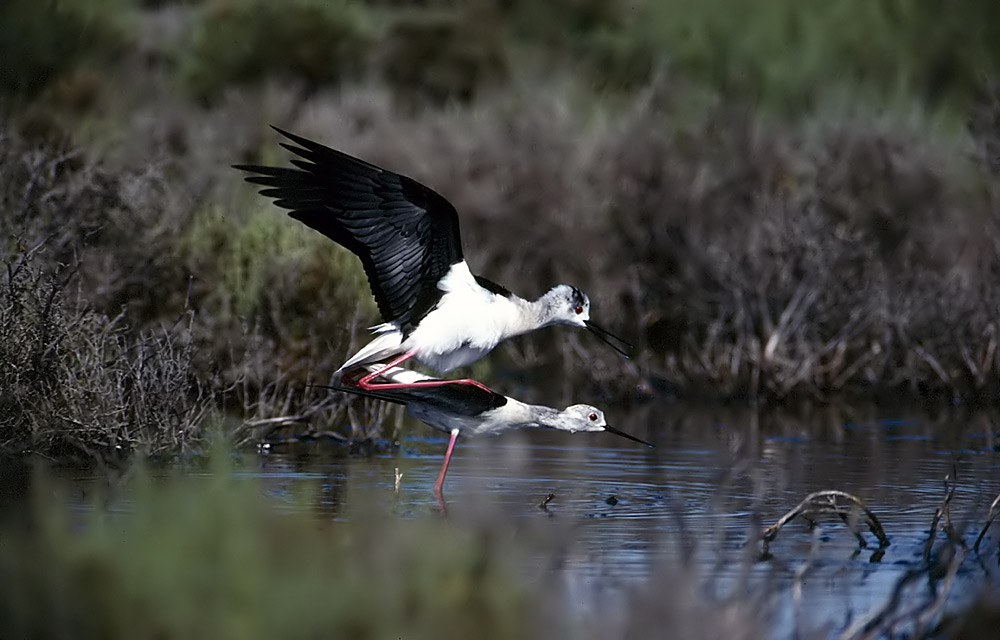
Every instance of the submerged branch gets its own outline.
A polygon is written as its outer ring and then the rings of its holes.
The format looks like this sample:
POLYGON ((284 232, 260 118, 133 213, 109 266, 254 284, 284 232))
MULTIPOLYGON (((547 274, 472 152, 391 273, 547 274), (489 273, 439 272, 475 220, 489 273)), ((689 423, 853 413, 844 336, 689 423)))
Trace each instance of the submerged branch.
POLYGON ((952 472, 946 475, 944 479, 945 491, 945 495, 942 499, 942 501, 935 511, 929 531, 928 538, 924 546, 923 557, 925 563, 930 561, 933 544, 935 540, 938 527, 943 517, 944 520, 944 528, 949 540, 957 541, 961 544, 961 538, 954 530, 951 523, 950 514, 950 504, 955 494, 956 486, 953 480, 957 475, 957 469, 953 468, 952 472))
POLYGON ((850 518, 859 510, 865 515, 865 522, 872 534, 879 539, 879 548, 887 547, 890 543, 878 518, 858 497, 840 490, 823 490, 808 495, 802 502, 779 519, 776 523, 765 529, 761 536, 763 543, 763 553, 767 555, 769 545, 776 537, 781 528, 796 517, 802 517, 811 521, 818 515, 836 515, 849 527, 856 537, 861 547, 866 547, 867 543, 861 535, 851 524, 850 518), (841 499, 850 504, 841 504, 841 499))
POLYGON ((974 544, 973 549, 978 553, 981 542, 982 541, 993 522, 1000 513, 1000 494, 998 494, 991 504, 989 510, 986 521, 979 534, 974 544))

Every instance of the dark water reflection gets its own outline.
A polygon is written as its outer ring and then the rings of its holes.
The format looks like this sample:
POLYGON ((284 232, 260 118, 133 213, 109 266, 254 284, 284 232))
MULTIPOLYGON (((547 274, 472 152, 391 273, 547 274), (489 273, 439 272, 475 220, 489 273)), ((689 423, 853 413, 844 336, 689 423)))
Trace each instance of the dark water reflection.
MULTIPOLYGON (((944 478, 957 469, 958 487, 950 511, 970 548, 1000 487, 1000 455, 994 421, 986 414, 934 416, 900 409, 822 410, 805 419, 718 408, 687 408, 657 403, 632 412, 612 412, 616 426, 656 443, 652 451, 608 434, 518 433, 495 439, 459 441, 446 484, 449 517, 460 519, 488 511, 499 512, 526 541, 529 574, 564 591, 570 602, 593 615, 596 607, 611 616, 627 594, 646 589, 651 576, 662 578, 680 566, 694 566, 699 577, 689 585, 718 598, 767 582, 778 596, 770 599, 772 631, 836 633, 881 605, 905 572, 920 567, 932 517, 944 495, 944 478), (860 496, 881 520, 891 544, 879 558, 875 537, 865 532, 869 547, 860 551, 852 534, 836 519, 824 520, 816 533, 800 521, 785 527, 771 547, 772 559, 756 562, 757 545, 745 543, 811 492, 837 488, 860 496), (794 578, 808 560, 797 608, 794 578), (538 506, 549 493, 554 496, 544 509, 538 506)), ((381 495, 403 516, 428 514, 436 505, 431 491, 448 438, 418 425, 397 451, 368 458, 343 457, 331 444, 277 446, 255 458, 247 472, 259 476, 279 504, 294 505, 290 498, 304 481, 320 485, 320 511, 330 518, 351 518, 354 491, 370 489, 365 495, 381 495), (395 470, 402 472, 399 490, 394 492, 395 470)), ((960 605, 988 582, 997 583, 997 525, 979 560, 970 552, 952 591, 952 606, 960 605)))

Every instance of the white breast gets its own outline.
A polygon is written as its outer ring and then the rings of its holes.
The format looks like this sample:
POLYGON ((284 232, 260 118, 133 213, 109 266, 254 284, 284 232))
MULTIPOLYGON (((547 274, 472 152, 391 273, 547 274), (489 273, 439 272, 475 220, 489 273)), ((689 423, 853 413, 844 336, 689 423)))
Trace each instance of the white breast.
POLYGON ((522 308, 513 300, 492 293, 479 286, 464 261, 454 265, 439 285, 444 294, 436 307, 420 323, 403 344, 404 350, 415 350, 417 360, 442 374, 480 359, 504 339, 522 332, 524 324, 522 308))

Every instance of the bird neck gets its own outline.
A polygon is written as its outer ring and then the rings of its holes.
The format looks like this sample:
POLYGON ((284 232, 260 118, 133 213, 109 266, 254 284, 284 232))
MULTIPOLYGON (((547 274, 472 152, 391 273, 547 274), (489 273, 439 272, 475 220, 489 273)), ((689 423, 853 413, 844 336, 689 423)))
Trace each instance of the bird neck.
POLYGON ((529 405, 532 421, 536 426, 557 429, 562 428, 561 412, 550 407, 538 405, 529 405))
POLYGON ((520 314, 522 329, 519 333, 524 333, 548 326, 555 323, 554 307, 550 299, 545 296, 543 296, 533 301, 518 298, 517 302, 522 309, 522 313, 520 314))

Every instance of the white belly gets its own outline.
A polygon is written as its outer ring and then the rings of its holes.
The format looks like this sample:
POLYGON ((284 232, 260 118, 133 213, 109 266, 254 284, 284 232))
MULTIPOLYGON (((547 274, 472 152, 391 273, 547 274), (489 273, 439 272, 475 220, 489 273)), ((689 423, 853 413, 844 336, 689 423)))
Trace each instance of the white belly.
POLYGON ((475 362, 487 354, 493 348, 475 348, 467 346, 463 346, 446 353, 436 353, 432 351, 418 351, 414 357, 421 363, 442 374, 475 362))
POLYGON ((415 358, 422 363, 440 373, 446 373, 456 368, 468 365, 489 353, 504 337, 502 327, 490 320, 488 305, 476 305, 456 313, 456 305, 441 305, 425 317, 403 344, 404 349, 415 351, 415 358))
POLYGON ((415 351, 415 359, 441 374, 477 361, 491 351, 499 342, 508 337, 522 333, 526 328, 523 309, 509 298, 495 295, 476 285, 464 287, 454 286, 448 290, 439 302, 437 307, 421 320, 420 325, 407 337, 402 346, 405 351, 415 351))

